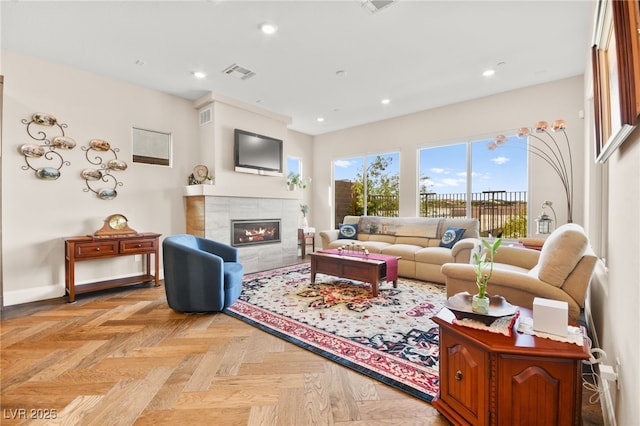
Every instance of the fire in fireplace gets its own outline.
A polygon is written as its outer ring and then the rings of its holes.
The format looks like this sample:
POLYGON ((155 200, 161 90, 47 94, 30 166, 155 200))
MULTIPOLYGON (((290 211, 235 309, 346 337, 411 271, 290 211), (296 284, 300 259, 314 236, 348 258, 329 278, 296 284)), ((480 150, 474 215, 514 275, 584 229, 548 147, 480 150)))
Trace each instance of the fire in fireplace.
POLYGON ((280 219, 263 219, 259 220, 231 220, 231 238, 232 246, 241 246, 280 242, 280 219))

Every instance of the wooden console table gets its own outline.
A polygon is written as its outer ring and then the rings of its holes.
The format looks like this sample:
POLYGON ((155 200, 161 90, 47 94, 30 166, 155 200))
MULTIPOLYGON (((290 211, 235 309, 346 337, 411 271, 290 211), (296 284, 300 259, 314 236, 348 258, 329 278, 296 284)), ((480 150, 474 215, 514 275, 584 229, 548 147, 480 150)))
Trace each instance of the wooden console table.
POLYGON ((65 289, 69 303, 74 302, 76 294, 147 282, 154 282, 155 286, 159 286, 159 238, 161 234, 151 233, 141 233, 130 235, 101 237, 87 236, 70 237, 65 239, 65 289), (135 276, 83 284, 76 287, 75 282, 75 262, 126 256, 131 255, 146 255, 146 273, 135 276), (151 254, 153 254, 155 262, 154 275, 151 274, 151 254))
POLYGON ((312 252, 315 252, 315 231, 309 231, 308 229, 298 228, 298 243, 301 248, 301 256, 303 259, 306 255, 307 239, 311 239, 312 252))
MULTIPOLYGON (((440 388, 438 397, 433 402, 434 407, 451 422, 458 425, 510 425, 529 424, 552 425, 580 425, 582 400, 581 361, 589 358, 589 350, 585 341, 582 346, 545 339, 517 332, 517 322, 510 337, 453 324, 454 315, 446 307, 432 318, 439 325, 440 351, 440 388)), ((532 310, 520 308, 520 317, 532 317, 532 310)))

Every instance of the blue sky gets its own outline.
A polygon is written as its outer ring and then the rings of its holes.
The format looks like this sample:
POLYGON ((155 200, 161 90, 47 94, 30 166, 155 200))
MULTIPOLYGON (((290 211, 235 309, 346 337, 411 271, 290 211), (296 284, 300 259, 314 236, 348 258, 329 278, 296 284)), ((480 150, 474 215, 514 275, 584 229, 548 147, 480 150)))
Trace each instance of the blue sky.
MULTIPOLYGON (((472 192, 477 192, 493 190, 518 191, 527 191, 527 159, 526 140, 515 137, 508 137, 507 142, 494 150, 489 150, 487 146, 493 139, 474 142, 472 146, 472 192)), ((427 176, 430 190, 439 194, 454 193, 462 193, 466 191, 466 143, 420 150, 420 176, 427 176)), ((357 172, 362 166, 362 157, 335 160, 335 179, 353 179, 357 172)), ((390 173, 398 173, 398 156, 396 152, 392 166, 388 169, 390 173)))

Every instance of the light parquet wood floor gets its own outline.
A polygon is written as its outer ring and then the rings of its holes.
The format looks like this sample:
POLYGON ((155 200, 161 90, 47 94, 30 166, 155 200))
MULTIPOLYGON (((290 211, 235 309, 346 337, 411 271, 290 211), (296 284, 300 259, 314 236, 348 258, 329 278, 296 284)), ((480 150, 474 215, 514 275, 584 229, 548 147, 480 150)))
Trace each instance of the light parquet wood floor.
POLYGON ((186 315, 174 312, 167 306, 163 287, 140 286, 78 296, 76 304, 67 304, 63 298, 4 310, 1 325, 1 424, 94 425, 293 425, 448 425, 431 405, 357 373, 224 314, 186 315))

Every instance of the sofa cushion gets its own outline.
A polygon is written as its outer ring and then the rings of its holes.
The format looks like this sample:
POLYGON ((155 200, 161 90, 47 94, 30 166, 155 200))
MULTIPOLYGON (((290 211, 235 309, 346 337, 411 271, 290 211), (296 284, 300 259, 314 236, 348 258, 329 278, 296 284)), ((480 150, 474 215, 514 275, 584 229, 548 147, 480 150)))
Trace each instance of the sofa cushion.
POLYGON ((538 264, 529 274, 537 274, 539 279, 557 287, 561 287, 566 279, 574 269, 588 248, 588 239, 582 227, 573 223, 568 223, 557 228, 546 240, 540 253, 538 264))
POLYGON ((442 247, 451 249, 455 243, 461 239, 465 232, 465 228, 452 227, 450 226, 444 233, 440 241, 439 246, 442 247))
POLYGON ((357 239, 358 229, 358 225, 356 224, 339 224, 339 234, 338 238, 341 239, 348 239, 355 240, 357 239))
POLYGON ((415 261, 415 253, 424 248, 416 245, 402 244, 394 244, 386 247, 382 249, 381 253, 386 255, 401 256, 402 260, 409 261, 415 261))
POLYGON ((445 263, 454 262, 450 249, 445 248, 441 247, 428 247, 418 250, 415 254, 415 261, 421 263, 441 265, 445 263))

